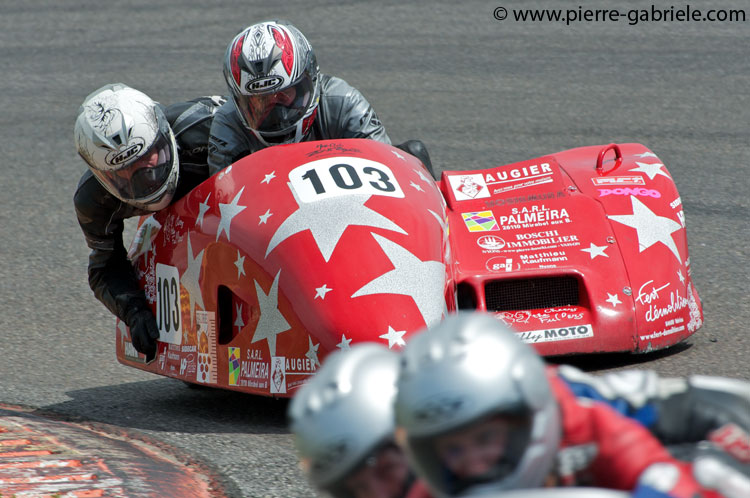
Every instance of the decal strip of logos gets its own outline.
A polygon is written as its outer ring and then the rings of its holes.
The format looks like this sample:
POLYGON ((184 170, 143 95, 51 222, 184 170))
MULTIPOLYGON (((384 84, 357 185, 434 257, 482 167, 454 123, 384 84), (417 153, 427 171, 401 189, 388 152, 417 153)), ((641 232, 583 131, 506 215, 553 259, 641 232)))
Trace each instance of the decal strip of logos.
POLYGON ((532 343, 552 342, 579 339, 594 337, 593 329, 590 324, 585 324, 574 326, 521 332, 515 333, 524 343, 532 343))

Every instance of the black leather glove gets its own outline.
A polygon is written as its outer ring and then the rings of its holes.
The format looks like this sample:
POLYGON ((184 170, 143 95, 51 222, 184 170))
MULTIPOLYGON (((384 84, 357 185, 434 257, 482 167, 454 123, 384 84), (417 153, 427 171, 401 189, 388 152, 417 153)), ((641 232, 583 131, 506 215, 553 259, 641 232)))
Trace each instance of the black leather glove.
POLYGON ((149 308, 133 307, 126 315, 126 322, 130 330, 130 336, 133 347, 139 352, 146 355, 146 363, 150 363, 156 358, 156 341, 159 336, 159 332, 154 315, 149 308))

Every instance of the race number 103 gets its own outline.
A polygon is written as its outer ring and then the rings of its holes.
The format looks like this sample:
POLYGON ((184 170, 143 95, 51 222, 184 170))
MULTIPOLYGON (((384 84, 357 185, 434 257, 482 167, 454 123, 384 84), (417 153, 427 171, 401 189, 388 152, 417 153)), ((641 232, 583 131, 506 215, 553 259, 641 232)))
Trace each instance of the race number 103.
POLYGON ((331 157, 310 162, 297 167, 289 173, 290 181, 299 201, 309 203, 332 197, 351 195, 377 195, 403 198, 404 194, 392 171, 384 164, 367 159, 352 157, 331 157))
POLYGON ((171 344, 181 344, 182 336, 181 326, 182 328, 180 297, 180 290, 179 273, 177 267, 157 263, 156 268, 156 319, 160 334, 159 340, 171 344))

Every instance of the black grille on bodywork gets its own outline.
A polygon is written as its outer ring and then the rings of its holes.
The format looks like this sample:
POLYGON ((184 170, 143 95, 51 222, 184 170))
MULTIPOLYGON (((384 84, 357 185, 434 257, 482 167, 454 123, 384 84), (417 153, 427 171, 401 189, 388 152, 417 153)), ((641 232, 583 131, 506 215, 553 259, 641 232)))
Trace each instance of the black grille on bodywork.
POLYGON ((570 276, 563 277, 552 277, 525 279, 513 279, 489 281, 485 283, 485 295, 487 311, 510 311, 546 308, 579 304, 579 288, 577 278, 570 276))

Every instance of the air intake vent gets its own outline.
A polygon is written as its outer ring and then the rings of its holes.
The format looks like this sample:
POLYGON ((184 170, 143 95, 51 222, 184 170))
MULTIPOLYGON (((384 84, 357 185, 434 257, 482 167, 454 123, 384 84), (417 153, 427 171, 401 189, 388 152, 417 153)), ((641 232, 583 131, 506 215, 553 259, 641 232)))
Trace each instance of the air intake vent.
POLYGON ((579 304, 579 288, 577 278, 571 277, 553 277, 543 278, 498 280, 486 282, 485 287, 485 295, 487 311, 508 311, 547 308, 579 304))

